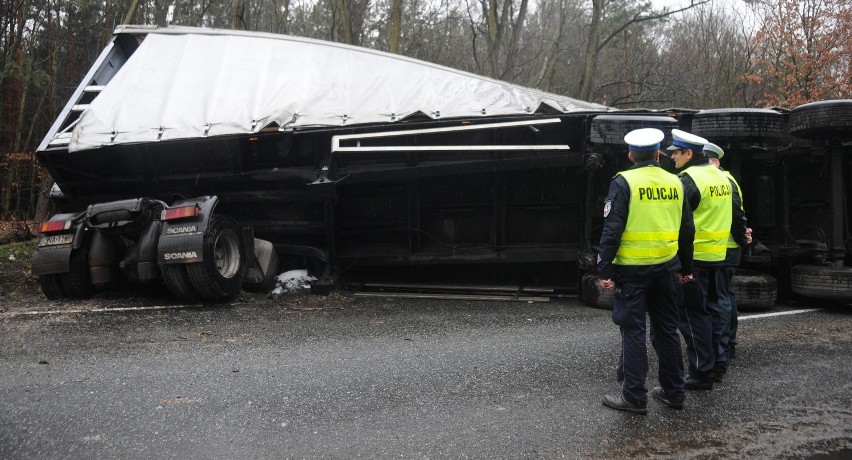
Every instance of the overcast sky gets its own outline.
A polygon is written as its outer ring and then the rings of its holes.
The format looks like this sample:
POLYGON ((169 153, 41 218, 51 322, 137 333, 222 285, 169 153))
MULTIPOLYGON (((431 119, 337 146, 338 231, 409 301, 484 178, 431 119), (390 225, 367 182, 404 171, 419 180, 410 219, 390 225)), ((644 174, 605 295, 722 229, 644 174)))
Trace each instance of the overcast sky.
MULTIPOLYGON (((757 23, 756 16, 750 7, 742 0, 710 0, 714 5, 724 5, 730 11, 743 19, 743 24, 750 24, 753 26, 757 23)), ((671 10, 690 5, 690 0, 651 0, 652 4, 659 9, 667 7, 671 10)))

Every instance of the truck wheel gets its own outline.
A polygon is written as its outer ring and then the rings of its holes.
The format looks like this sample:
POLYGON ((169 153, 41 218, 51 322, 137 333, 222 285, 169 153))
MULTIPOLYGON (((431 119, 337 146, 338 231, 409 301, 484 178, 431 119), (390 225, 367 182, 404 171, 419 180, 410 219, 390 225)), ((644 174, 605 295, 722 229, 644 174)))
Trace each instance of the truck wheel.
POLYGON ((68 272, 60 274, 61 284, 65 295, 70 298, 75 299, 85 299, 91 297, 94 293, 94 287, 91 283, 88 259, 88 249, 84 247, 72 251, 70 257, 70 268, 68 272))
POLYGON ((815 139, 825 137, 830 137, 840 140, 852 140, 852 100, 828 100, 805 104, 792 109, 790 116, 790 131, 793 136, 810 139, 815 139))
POLYGON ((580 291, 581 291, 581 300, 588 306, 594 308, 612 310, 614 303, 614 297, 613 290, 603 289, 599 283, 599 276, 587 273, 582 276, 580 291))
POLYGON ((171 264, 167 265, 161 265, 160 268, 164 283, 169 292, 180 299, 185 300, 196 300, 200 298, 198 294, 194 289, 191 281, 187 272, 185 264, 171 264))
POLYGON ((692 121, 692 133, 706 138, 712 142, 719 143, 740 142, 744 141, 779 144, 783 142, 786 134, 785 123, 785 115, 774 110, 766 109, 734 108, 730 109, 722 109, 702 110, 695 114, 692 121))
POLYGON ((45 296, 50 300, 57 300, 63 298, 65 295, 63 291, 60 276, 56 274, 52 274, 48 275, 41 275, 39 278, 41 289, 45 296))
POLYGON ((755 271, 737 269, 731 282, 737 304, 738 309, 745 310, 762 310, 771 308, 775 304, 777 297, 777 280, 770 275, 755 271))
POLYGON ((802 296, 811 298, 833 300, 847 302, 852 301, 852 267, 832 267, 808 265, 799 265, 792 268, 791 273, 791 288, 793 292, 802 296))
POLYGON ((243 241, 240 230, 235 220, 225 215, 217 215, 212 217, 210 224, 204 237, 203 248, 203 261, 187 265, 187 270, 193 286, 202 297, 212 300, 224 300, 233 297, 239 293, 247 267, 243 241))
POLYGON ((635 129, 644 128, 656 128, 662 130, 666 134, 666 138, 663 142, 671 142, 671 129, 679 127, 677 120, 671 117, 664 116, 642 115, 599 115, 592 120, 590 130, 590 141, 596 144, 614 146, 626 146, 623 138, 627 133, 635 129))

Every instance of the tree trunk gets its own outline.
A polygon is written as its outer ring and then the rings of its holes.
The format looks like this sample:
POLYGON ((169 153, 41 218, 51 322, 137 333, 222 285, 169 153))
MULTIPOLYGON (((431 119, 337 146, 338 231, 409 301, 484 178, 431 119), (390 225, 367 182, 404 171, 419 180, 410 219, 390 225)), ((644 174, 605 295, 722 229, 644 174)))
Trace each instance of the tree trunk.
POLYGON ((348 44, 354 44, 354 39, 351 26, 349 10, 349 1, 345 0, 335 0, 337 8, 337 23, 335 28, 339 27, 343 31, 342 42, 348 44))
POLYGON ((585 101, 590 100, 591 92, 594 76, 598 52, 598 47, 600 39, 600 25, 604 0, 592 0, 593 8, 588 40, 587 47, 584 59, 584 69, 580 84, 580 90, 578 94, 578 98, 585 101))
POLYGON ((138 9, 139 4, 139 0, 132 0, 131 4, 121 24, 131 24, 135 16, 138 9))
POLYGON ((169 7, 171 6, 172 2, 171 0, 155 0, 154 5, 155 10, 154 13, 154 21, 157 26, 163 27, 168 25, 167 19, 169 7))
POLYGON ((399 44, 401 36, 401 22, 402 0, 391 0, 390 22, 389 39, 389 46, 388 51, 392 53, 399 53, 399 44))
POLYGON ((511 39, 507 53, 507 58, 505 67, 500 75, 500 79, 505 79, 507 74, 514 68, 516 58, 519 52, 518 46, 523 30, 528 7, 528 0, 521 0, 518 16, 513 25, 511 39))
POLYGON ((44 176, 41 180, 39 190, 38 199, 35 210, 34 219, 34 223, 37 225, 49 218, 53 211, 53 206, 48 197, 50 189, 54 182, 53 178, 46 172, 44 176))
POLYGON ((2 183, 3 187, 0 191, 0 210, 10 212, 11 203, 14 192, 14 184, 18 168, 17 156, 11 153, 18 152, 17 143, 20 139, 19 128, 20 118, 23 111, 23 32, 24 26, 23 3, 19 3, 15 12, 14 34, 10 34, 13 58, 15 63, 15 68, 6 81, 5 93, 3 99, 2 122, 2 144, 0 144, 0 154, 5 155, 6 173, 2 183))
POLYGON ((565 13, 565 7, 563 2, 560 2, 559 11, 559 21, 555 33, 551 40, 551 44, 545 58, 544 62, 540 71, 533 80, 531 80, 530 86, 541 89, 545 91, 551 91, 553 84, 553 77, 555 70, 555 64, 558 58, 559 48, 564 36, 565 24, 567 17, 565 13))
POLYGON ((231 6, 230 19, 230 28, 233 30, 237 30, 239 27, 239 11, 241 0, 232 0, 231 6))
POLYGON ((499 50, 501 46, 500 42, 501 38, 499 31, 500 27, 497 12, 497 0, 487 0, 487 2, 482 2, 486 9, 485 13, 487 20, 488 39, 487 56, 486 61, 488 64, 488 76, 496 78, 498 74, 499 62, 499 50))
POLYGON ((274 32, 278 33, 289 34, 289 22, 290 0, 284 0, 283 5, 284 9, 283 14, 280 10, 279 1, 277 0, 272 0, 273 7, 275 12, 276 22, 274 26, 274 32))

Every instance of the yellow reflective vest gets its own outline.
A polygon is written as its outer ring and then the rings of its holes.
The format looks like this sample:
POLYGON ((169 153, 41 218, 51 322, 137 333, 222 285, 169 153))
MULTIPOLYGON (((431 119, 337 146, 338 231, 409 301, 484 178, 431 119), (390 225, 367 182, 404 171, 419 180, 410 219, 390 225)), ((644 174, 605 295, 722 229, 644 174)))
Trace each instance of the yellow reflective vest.
MULTIPOLYGON (((740 201, 740 209, 744 212, 744 205, 742 189, 734 177, 730 172, 726 170, 722 170, 722 171, 736 187, 739 193, 740 201)), ((741 245, 737 244, 733 237, 733 235, 729 235, 726 248, 730 249, 739 248, 741 245)))
POLYGON ((732 186, 727 176, 713 165, 709 164, 692 166, 683 171, 680 175, 686 174, 692 179, 700 193, 700 203, 693 213, 695 228, 694 251, 694 260, 709 262, 720 262, 725 260, 728 240, 732 223, 732 186))
POLYGON ((653 265, 667 262, 676 257, 684 196, 683 185, 677 177, 656 166, 648 166, 620 172, 630 188, 630 199, 628 207, 628 215, 619 248, 613 261, 614 265, 653 265))

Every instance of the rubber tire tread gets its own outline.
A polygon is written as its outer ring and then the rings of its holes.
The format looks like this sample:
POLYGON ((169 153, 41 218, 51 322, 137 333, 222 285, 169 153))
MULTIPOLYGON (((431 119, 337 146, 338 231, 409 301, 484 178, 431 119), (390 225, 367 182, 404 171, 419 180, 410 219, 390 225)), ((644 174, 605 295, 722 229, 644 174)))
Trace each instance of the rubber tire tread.
POLYGON ((793 292, 799 295, 812 298, 842 301, 847 302, 852 301, 852 267, 829 267, 810 265, 796 265, 791 270, 791 288, 793 292))
POLYGON ((94 293, 94 287, 91 283, 88 259, 88 248, 83 247, 72 250, 70 257, 70 266, 68 272, 60 274, 61 282, 65 296, 72 299, 86 299, 91 297, 94 293))
POLYGON ((245 245, 242 239, 242 233, 236 221, 231 217, 224 215, 214 215, 204 235, 203 249, 203 258, 202 262, 187 265, 188 274, 194 288, 202 297, 209 300, 220 301, 232 298, 240 292, 242 283, 247 269, 245 249, 245 245), (230 229, 237 237, 237 247, 240 259, 238 272, 229 280, 221 276, 215 266, 214 246, 217 234, 230 229))
POLYGON ((614 303, 614 290, 602 288, 599 283, 599 276, 589 273, 585 273, 581 280, 581 300, 589 307, 600 309, 612 310, 614 303))
POLYGON ((43 293, 48 300, 57 300, 65 297, 64 290, 62 286, 60 274, 51 274, 47 275, 39 275, 40 286, 43 293))
POLYGON ((732 286, 737 304, 738 309, 745 310, 763 310, 768 309, 775 305, 777 298, 777 280, 772 276, 759 272, 747 270, 737 270, 732 280, 732 286))
POLYGON ((833 137, 839 140, 852 140, 852 100, 827 100, 802 105, 793 109, 790 114, 789 128, 792 135, 802 138, 811 139, 826 137, 833 137))
POLYGON ((202 297, 195 290, 189 277, 186 264, 168 264, 166 265, 161 265, 160 269, 164 284, 170 293, 181 300, 197 300, 202 297))
POLYGON ((783 143, 786 137, 785 114, 768 109, 714 109, 701 111, 695 114, 692 121, 692 133, 705 138, 715 143, 721 143, 743 141, 758 141, 764 143, 783 143))
POLYGON ((590 130, 590 141, 595 144, 614 146, 627 146, 623 139, 629 131, 641 128, 656 128, 662 130, 666 136, 663 141, 664 144, 671 142, 671 129, 678 127, 678 122, 673 118, 665 116, 637 115, 599 115, 592 120, 590 130))

